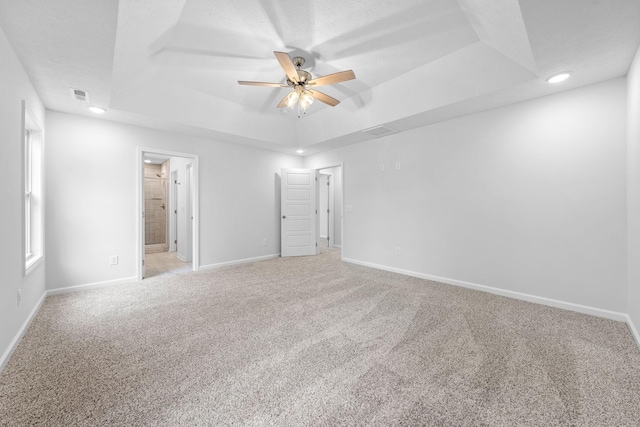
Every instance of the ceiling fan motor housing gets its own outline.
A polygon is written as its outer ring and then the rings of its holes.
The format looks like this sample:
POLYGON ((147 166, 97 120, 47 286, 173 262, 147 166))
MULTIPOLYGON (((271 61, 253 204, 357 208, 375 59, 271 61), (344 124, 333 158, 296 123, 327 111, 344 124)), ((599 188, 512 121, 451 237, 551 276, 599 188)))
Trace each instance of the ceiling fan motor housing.
MULTIPOLYGON (((304 65, 305 59, 302 57, 297 56, 297 57, 292 58, 292 62, 296 68, 299 78, 299 85, 305 85, 309 81, 313 79, 310 73, 306 71, 300 69, 300 67, 304 65)), ((286 76, 286 83, 290 86, 294 86, 297 84, 293 82, 286 76)))
MULTIPOLYGON (((308 81, 312 80, 312 77, 310 73, 306 71, 298 69, 297 71, 299 78, 299 85, 303 85, 304 87, 308 81)), ((287 77, 286 79, 286 83, 290 86, 294 86, 297 84, 293 82, 287 77)))

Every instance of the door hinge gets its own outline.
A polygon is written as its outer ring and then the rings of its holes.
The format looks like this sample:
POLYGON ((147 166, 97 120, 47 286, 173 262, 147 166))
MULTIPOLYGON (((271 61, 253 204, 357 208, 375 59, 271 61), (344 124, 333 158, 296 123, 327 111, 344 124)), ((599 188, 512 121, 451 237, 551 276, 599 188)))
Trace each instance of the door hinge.
POLYGON ((328 242, 330 240, 330 236, 328 236, 327 239, 328 242))
POLYGON ((145 261, 143 258, 142 263, 143 267, 145 265, 145 261))
POLYGON ((177 244, 177 240, 174 240, 174 244, 177 244))
POLYGON ((316 208, 315 212, 317 215, 318 212, 316 208))
POLYGON ((330 183, 328 180, 326 185, 329 186, 330 184, 330 183))
POLYGON ((331 210, 327 209, 327 213, 330 213, 330 211, 331 210))
POLYGON ((174 210, 174 214, 177 214, 177 210, 174 210))
POLYGON ((317 241, 315 245, 317 248, 318 245, 317 241))

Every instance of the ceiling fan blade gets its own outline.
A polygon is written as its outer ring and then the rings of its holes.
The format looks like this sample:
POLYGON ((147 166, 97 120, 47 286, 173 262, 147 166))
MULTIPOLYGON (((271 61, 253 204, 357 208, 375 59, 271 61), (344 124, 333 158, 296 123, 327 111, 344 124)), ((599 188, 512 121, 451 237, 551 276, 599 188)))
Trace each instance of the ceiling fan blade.
POLYGON ((334 84, 354 79, 356 78, 354 73, 352 70, 348 70, 324 76, 314 79, 308 82, 307 85, 316 87, 334 84))
POLYGON ((312 90, 307 91, 316 99, 324 103, 333 107, 339 104, 341 102, 340 101, 330 96, 318 91, 312 90))
POLYGON ((288 106, 286 101, 289 95, 288 93, 280 102, 277 106, 277 108, 284 108, 288 106))
POLYGON ((297 83, 299 80, 298 74, 295 66, 292 61, 290 57, 287 53, 274 51, 274 53, 284 71, 289 79, 290 80, 297 83))
POLYGON ((279 83, 256 82, 252 81, 238 81, 239 84, 242 85, 262 86, 273 87, 289 87, 288 85, 279 83))

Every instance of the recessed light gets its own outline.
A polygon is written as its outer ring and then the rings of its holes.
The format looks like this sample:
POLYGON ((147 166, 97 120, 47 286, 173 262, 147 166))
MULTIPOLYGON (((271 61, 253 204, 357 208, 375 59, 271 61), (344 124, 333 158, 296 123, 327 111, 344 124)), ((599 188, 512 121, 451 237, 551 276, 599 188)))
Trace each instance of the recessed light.
POLYGON ((143 161, 145 162, 143 163, 151 163, 151 160, 147 159, 143 161))
POLYGON ((106 109, 99 107, 95 106, 91 106, 89 107, 88 107, 90 111, 97 114, 101 114, 106 112, 106 109))
POLYGON ((561 72, 563 73, 556 74, 546 79, 546 82, 551 83, 559 83, 563 81, 564 81, 570 77, 570 73, 568 72, 561 72))
POLYGON ((295 151, 299 154, 305 153, 304 152, 304 150, 300 149, 299 149, 295 151))

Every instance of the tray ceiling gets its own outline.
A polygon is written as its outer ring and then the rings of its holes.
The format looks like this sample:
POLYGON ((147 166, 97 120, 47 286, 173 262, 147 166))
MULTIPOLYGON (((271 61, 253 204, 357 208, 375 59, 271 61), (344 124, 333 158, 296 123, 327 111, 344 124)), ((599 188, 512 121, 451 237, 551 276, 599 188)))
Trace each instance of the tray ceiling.
POLYGON ((0 1, 0 23, 47 108, 89 116, 85 106, 71 99, 69 87, 89 91, 92 103, 109 109, 102 118, 287 152, 303 147, 309 153, 373 138, 362 130, 383 124, 399 132, 443 120, 625 75, 640 42, 640 2, 636 0, 563 0, 418 0, 347 2, 334 0, 292 1, 119 0, 0 1), (304 117, 274 108, 289 89, 239 86, 237 80, 284 82, 284 74, 273 54, 274 49, 306 58, 305 69, 317 77, 352 68, 358 79, 324 88, 326 93, 342 101, 335 109, 315 102, 304 117), (552 87, 543 81, 550 73, 571 70, 574 76, 562 85, 552 87))

